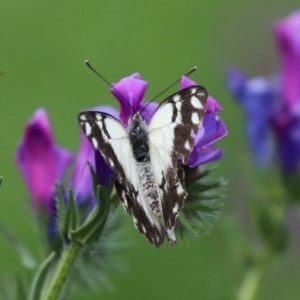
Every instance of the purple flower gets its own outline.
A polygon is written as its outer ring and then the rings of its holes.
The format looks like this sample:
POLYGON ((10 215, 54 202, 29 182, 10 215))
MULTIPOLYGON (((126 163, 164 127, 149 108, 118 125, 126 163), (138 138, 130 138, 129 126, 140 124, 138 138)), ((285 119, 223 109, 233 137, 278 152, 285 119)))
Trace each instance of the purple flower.
POLYGON ((282 87, 282 96, 287 106, 292 110, 296 109, 300 109, 300 10, 291 14, 284 19, 276 23, 274 27, 274 33, 280 56, 281 69, 282 87))
POLYGON ((271 153, 270 126, 270 119, 274 108, 274 104, 276 97, 270 80, 262 77, 250 78, 249 80, 243 72, 235 68, 228 71, 227 79, 229 88, 244 112, 246 127, 246 132, 250 145, 252 151, 261 165, 267 165, 270 161, 271 157, 271 153))
POLYGON ((275 38, 278 46, 280 56, 281 70, 279 78, 263 78, 265 77, 248 78, 240 71, 236 69, 231 69, 228 73, 228 84, 229 88, 241 106, 245 114, 247 134, 251 147, 259 162, 266 165, 270 162, 271 152, 274 147, 271 141, 271 131, 275 135, 277 155, 281 168, 285 171, 294 171, 298 168, 300 160, 300 34, 300 11, 292 14, 285 19, 275 24, 274 29, 275 38))
MULTIPOLYGON (((112 84, 111 90, 112 94, 116 97, 120 104, 120 119, 126 127, 130 118, 134 113, 145 107, 145 103, 143 101, 144 97, 148 84, 146 81, 142 80, 140 75, 137 73, 135 73, 130 76, 125 77, 116 83, 112 84)), ((153 113, 157 107, 157 104, 153 102, 149 105, 143 110, 142 114, 146 121, 148 123, 153 113)))
POLYGON ((299 166, 300 158, 300 33, 300 11, 293 13, 283 20, 275 24, 274 29, 275 38, 279 49, 281 68, 281 101, 276 108, 272 121, 273 129, 275 133, 277 141, 279 159, 284 170, 289 171, 294 171, 299 166))
POLYGON ((52 209, 52 203, 55 187, 55 183, 61 181, 66 170, 70 165, 73 158, 71 152, 55 144, 54 138, 46 111, 42 107, 35 112, 33 116, 28 122, 25 128, 22 140, 18 147, 16 155, 16 161, 28 186, 31 196, 34 208, 37 210, 44 208, 50 213, 52 209))

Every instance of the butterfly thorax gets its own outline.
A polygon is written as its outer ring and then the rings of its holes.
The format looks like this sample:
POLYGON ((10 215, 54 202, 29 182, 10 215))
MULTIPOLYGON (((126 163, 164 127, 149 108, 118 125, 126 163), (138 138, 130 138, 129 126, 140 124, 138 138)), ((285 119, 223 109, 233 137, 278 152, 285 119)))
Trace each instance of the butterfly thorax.
POLYGON ((145 162, 150 160, 149 151, 149 147, 148 134, 144 118, 142 116, 139 112, 133 115, 134 116, 130 119, 129 132, 129 137, 134 157, 138 162, 145 162))

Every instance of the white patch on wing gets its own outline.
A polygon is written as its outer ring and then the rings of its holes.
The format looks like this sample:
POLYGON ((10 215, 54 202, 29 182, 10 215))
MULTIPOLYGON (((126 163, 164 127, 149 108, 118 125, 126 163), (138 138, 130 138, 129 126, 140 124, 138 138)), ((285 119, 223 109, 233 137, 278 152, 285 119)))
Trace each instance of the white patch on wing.
POLYGON ((153 129, 158 129, 162 127, 170 125, 172 123, 173 109, 173 103, 168 103, 161 107, 156 111, 151 120, 149 126, 149 131, 153 129))
POLYGON ((202 103, 201 102, 198 97, 194 96, 192 96, 191 99, 191 103, 194 108, 198 109, 202 109, 203 107, 202 103))
POLYGON ((95 116, 95 118, 97 121, 101 121, 102 119, 102 115, 98 113, 96 113, 95 116))
POLYGON ((187 140, 184 145, 184 148, 187 150, 191 150, 191 147, 189 141, 187 140))
POLYGON ((185 193, 185 192, 181 185, 178 185, 176 189, 178 195, 181 195, 185 193))
POLYGON ((95 148, 98 149, 99 144, 98 143, 97 139, 94 137, 92 137, 92 143, 95 148))
POLYGON ((177 102, 181 100, 181 96, 178 94, 176 94, 173 98, 174 102, 177 102))
POLYGON ((105 118, 104 122, 106 127, 106 129, 109 134, 111 139, 120 139, 125 137, 128 136, 128 135, 125 129, 120 122, 117 121, 112 118, 105 118))
POLYGON ((146 233, 146 229, 144 225, 141 225, 141 228, 144 235, 146 233))
POLYGON ((97 121, 96 123, 98 126, 100 131, 102 131, 103 127, 103 125, 102 121, 97 121))
POLYGON ((193 112, 192 115, 191 119, 192 117, 192 123, 195 124, 200 124, 200 120, 199 116, 197 112, 193 112))
POLYGON ((92 129, 91 125, 87 122, 85 124, 85 133, 88 137, 91 133, 92 131, 92 129))
POLYGON ((133 218, 134 226, 137 228, 138 221, 133 215, 133 218))
POLYGON ((177 202, 173 208, 173 210, 172 210, 174 214, 178 213, 179 207, 178 203, 177 202))
POLYGON ((176 238, 173 227, 172 229, 170 228, 166 228, 166 231, 169 242, 172 244, 176 243, 176 238))
POLYGON ((114 163, 112 159, 109 159, 109 163, 112 168, 114 167, 114 163))
POLYGON ((126 197, 126 193, 123 189, 121 195, 121 196, 123 200, 122 204, 123 204, 124 207, 127 211, 128 207, 128 202, 126 197))
POLYGON ((182 102, 177 102, 176 104, 177 112, 178 110, 175 122, 178 123, 182 122, 182 113, 181 115, 182 102))

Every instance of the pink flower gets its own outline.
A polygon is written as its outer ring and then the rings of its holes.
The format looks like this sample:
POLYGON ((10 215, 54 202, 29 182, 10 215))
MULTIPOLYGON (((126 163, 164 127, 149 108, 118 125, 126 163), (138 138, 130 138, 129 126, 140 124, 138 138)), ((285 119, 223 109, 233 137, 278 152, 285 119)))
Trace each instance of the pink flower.
POLYGON ((31 196, 34 208, 38 210, 43 208, 50 212, 52 208, 52 203, 55 187, 55 183, 61 181, 66 170, 71 164, 73 157, 71 152, 55 144, 55 142, 48 116, 46 111, 42 108, 36 110, 33 116, 28 122, 25 128, 22 140, 18 147, 16 155, 16 161, 28 186, 31 196))

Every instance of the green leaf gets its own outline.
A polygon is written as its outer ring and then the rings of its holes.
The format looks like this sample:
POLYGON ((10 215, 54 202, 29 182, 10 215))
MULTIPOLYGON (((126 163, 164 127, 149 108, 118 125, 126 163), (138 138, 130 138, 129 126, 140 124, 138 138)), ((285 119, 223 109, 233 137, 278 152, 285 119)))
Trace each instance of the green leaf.
POLYGON ((55 252, 51 252, 41 265, 36 274, 33 281, 30 291, 29 298, 27 299, 32 300, 43 299, 42 297, 43 289, 47 280, 47 276, 55 257, 55 252))
MULTIPOLYGON (((79 289, 81 291, 83 290, 92 289, 97 291, 102 290, 111 290, 114 286, 110 279, 110 274, 122 273, 124 274, 127 270, 126 264, 123 256, 125 252, 132 247, 132 243, 123 237, 129 234, 125 231, 132 229, 122 224, 126 217, 122 208, 120 207, 116 210, 111 210, 102 232, 99 240, 89 246, 84 248, 80 253, 80 257, 75 266, 78 272, 73 272, 71 282, 73 283, 72 287, 73 291, 74 299, 76 299, 76 293, 79 289)), ((73 299, 72 296, 69 298, 73 299)))
POLYGON ((62 238, 64 238, 64 234, 63 236, 64 230, 64 226, 66 222, 65 220, 66 216, 66 212, 67 210, 65 201, 63 193, 63 188, 61 185, 57 184, 56 183, 55 202, 55 203, 57 218, 59 233, 60 233, 62 238))
POLYGON ((184 207, 182 211, 179 215, 176 230, 182 238, 186 234, 193 236, 193 237, 208 234, 213 227, 215 221, 220 215, 221 209, 223 206, 223 196, 225 181, 222 179, 213 180, 208 178, 212 170, 206 169, 207 170, 193 169, 185 169, 186 177, 185 182, 188 195, 185 201, 184 207))
POLYGON ((1 186, 3 179, 2 175, 0 178, 0 186, 1 186))
POLYGON ((27 248, 12 234, 4 224, 0 223, 0 232, 2 235, 8 242, 12 247, 18 254, 22 265, 28 269, 32 269, 36 267, 37 263, 33 256, 27 248))
POLYGON ((92 212, 90 213, 82 226, 75 230, 71 231, 70 236, 71 240, 79 242, 82 244, 85 244, 91 241, 97 241, 102 231, 108 215, 110 207, 110 196, 107 191, 106 191, 98 185, 97 190, 97 196, 98 202, 92 212))
POLYGON ((75 201, 73 194, 73 193, 70 189, 69 196, 69 197, 66 211, 64 221, 63 232, 64 236, 67 236, 70 240, 70 235, 71 231, 76 229, 78 224, 78 216, 77 209, 75 201))

